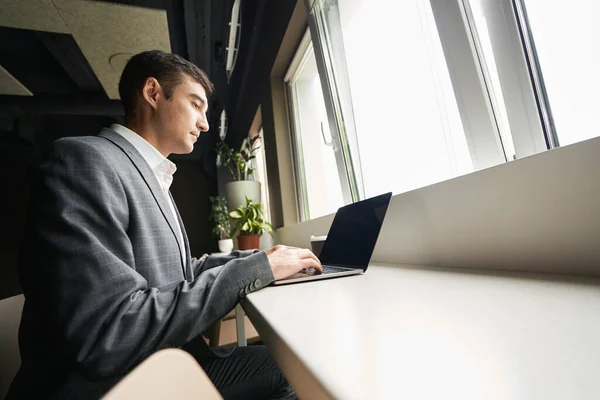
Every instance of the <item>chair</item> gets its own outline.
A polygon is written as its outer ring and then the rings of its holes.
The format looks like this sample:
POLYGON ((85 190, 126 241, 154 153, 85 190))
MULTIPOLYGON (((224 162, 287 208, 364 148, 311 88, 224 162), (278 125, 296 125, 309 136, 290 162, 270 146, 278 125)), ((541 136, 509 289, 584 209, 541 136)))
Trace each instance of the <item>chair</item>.
POLYGON ((181 399, 198 399, 209 400, 222 399, 220 394, 202 369, 192 356, 184 351, 177 349, 166 349, 155 353, 139 365, 108 392, 102 399, 107 400, 123 400, 136 399, 155 400, 170 399, 174 400, 181 399))
POLYGON ((21 362, 18 343, 18 332, 24 301, 24 295, 19 295, 0 300, 0 398, 1 400, 6 396, 9 387, 20 366, 21 362))

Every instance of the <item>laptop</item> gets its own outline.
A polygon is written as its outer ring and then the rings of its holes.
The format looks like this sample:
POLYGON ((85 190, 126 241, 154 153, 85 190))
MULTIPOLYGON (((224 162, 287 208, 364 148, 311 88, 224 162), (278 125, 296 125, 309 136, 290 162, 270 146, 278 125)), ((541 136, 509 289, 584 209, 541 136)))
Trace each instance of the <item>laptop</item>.
POLYGON ((362 274, 366 271, 378 238, 392 194, 392 192, 384 194, 341 207, 336 214, 319 257, 323 268, 323 273, 318 273, 312 269, 302 271, 282 280, 275 281, 272 285, 279 285, 362 274))

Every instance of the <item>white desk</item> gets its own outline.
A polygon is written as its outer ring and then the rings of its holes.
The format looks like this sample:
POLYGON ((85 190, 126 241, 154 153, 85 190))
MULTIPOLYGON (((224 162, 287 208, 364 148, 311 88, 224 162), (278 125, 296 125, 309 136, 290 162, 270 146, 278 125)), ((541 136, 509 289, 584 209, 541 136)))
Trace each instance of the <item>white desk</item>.
POLYGON ((365 275, 269 288, 250 294, 242 303, 247 314, 301 398, 370 399, 600 399, 600 282, 582 279, 546 280, 524 276, 508 276, 396 266, 372 266, 365 275))

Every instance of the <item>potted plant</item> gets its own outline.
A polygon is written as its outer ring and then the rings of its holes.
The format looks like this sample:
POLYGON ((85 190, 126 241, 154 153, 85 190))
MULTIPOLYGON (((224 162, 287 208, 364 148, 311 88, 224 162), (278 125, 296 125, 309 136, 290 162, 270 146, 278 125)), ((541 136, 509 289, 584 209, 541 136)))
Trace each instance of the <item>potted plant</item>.
POLYGON ((238 239, 238 246, 240 250, 259 249, 260 237, 263 233, 267 233, 272 236, 273 228, 271 224, 265 220, 261 204, 253 202, 250 198, 246 198, 245 203, 239 206, 236 210, 232 211, 229 215, 236 223, 236 228, 239 232, 238 239))
POLYGON ((229 215, 225 198, 219 196, 215 196, 210 198, 211 204, 211 213, 209 218, 212 223, 212 233, 219 238, 218 245, 220 251, 224 253, 230 253, 233 249, 233 242, 232 238, 236 231, 231 227, 229 215))
POLYGON ((225 188, 228 207, 229 211, 235 210, 238 206, 243 205, 246 197, 250 198, 255 203, 260 203, 260 183, 250 179, 254 170, 251 166, 251 161, 256 158, 255 153, 259 147, 256 142, 260 139, 260 135, 253 138, 245 140, 239 152, 231 148, 223 142, 220 142, 217 147, 217 151, 221 164, 227 167, 231 173, 234 181, 226 184, 225 188))

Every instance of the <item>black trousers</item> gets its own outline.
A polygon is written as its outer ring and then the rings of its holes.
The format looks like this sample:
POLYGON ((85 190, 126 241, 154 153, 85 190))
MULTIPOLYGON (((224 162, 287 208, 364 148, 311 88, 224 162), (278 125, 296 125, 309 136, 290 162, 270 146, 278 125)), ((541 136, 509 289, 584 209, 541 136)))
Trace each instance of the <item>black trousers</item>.
POLYGON ((195 357, 219 391, 225 400, 234 399, 296 399, 296 395, 282 372, 268 353, 266 347, 261 345, 255 345, 244 347, 237 347, 232 354, 224 358, 216 356, 212 357, 195 357))

